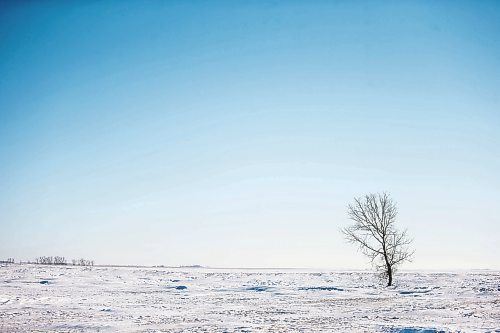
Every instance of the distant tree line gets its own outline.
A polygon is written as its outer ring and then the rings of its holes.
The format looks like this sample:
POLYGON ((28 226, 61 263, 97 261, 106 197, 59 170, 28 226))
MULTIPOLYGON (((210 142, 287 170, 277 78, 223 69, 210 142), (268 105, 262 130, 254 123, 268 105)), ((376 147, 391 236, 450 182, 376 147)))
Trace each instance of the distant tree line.
MULTIPOLYGON (((35 258, 34 264, 52 265, 68 265, 68 263, 65 257, 57 256, 42 256, 35 258)), ((94 261, 81 258, 82 259, 72 259, 70 263, 74 266, 92 266, 94 265, 94 261)))
POLYGON ((94 261, 92 260, 88 260, 81 258, 83 259, 73 259, 72 261, 72 265, 77 266, 94 266, 94 261))
POLYGON ((43 256, 35 258, 35 263, 37 264, 56 265, 66 265, 67 263, 65 258, 64 257, 56 256, 55 257, 49 256, 43 256))
POLYGON ((0 263, 4 263, 13 264, 14 262, 14 258, 9 258, 6 260, 0 260, 0 263))

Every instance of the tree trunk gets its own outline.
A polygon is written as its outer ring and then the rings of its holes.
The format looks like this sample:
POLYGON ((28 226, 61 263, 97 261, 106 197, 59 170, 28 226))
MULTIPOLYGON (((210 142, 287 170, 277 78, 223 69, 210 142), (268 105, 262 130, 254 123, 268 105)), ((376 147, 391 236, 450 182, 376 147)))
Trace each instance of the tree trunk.
POLYGON ((387 253, 385 242, 385 240, 384 239, 383 246, 383 250, 384 260, 386 265, 386 269, 388 278, 388 287, 392 285, 392 267, 390 263, 388 258, 387 253))
POLYGON ((387 267, 388 281, 388 286, 391 286, 392 284, 392 268, 389 264, 387 267))

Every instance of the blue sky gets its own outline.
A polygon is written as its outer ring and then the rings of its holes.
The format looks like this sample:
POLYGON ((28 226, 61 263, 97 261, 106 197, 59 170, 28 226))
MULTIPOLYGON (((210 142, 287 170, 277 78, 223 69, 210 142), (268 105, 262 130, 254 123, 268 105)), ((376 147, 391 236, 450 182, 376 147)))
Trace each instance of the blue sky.
POLYGON ((500 4, 496 1, 342 1, 215 2, 189 1, 45 2, 1 3, 0 12, 0 256, 26 260, 41 255, 93 258, 97 263, 185 265, 192 264, 233 267, 291 267, 368 268, 367 260, 342 238, 338 228, 347 225, 346 206, 357 195, 388 190, 399 205, 399 222, 415 239, 416 258, 407 268, 500 268, 496 254, 500 248, 500 174, 500 4))

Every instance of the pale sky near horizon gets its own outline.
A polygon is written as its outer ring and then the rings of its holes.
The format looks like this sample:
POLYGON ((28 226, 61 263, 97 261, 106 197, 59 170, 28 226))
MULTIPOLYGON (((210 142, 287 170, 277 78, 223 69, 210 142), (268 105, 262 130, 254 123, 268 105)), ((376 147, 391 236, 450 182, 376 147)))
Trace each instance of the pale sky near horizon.
POLYGON ((415 261, 403 267, 417 269, 500 268, 500 67, 500 1, 273 1, 267 2, 139 1, 0 2, 0 258, 32 259, 41 255, 62 255, 68 258, 90 258, 101 264, 189 265, 194 264, 224 267, 276 267, 369 268, 367 261, 353 246, 345 242, 338 229, 349 224, 345 208, 352 198, 369 192, 388 191, 399 205, 399 225, 414 237, 415 261))

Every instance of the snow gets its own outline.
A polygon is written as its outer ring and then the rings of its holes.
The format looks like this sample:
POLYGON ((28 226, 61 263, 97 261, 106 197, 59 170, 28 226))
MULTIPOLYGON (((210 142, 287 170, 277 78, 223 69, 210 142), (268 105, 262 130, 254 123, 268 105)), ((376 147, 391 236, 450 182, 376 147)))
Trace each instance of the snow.
POLYGON ((371 272, 359 271, 262 270, 240 269, 91 267, 21 265, 0 265, 0 332, 387 332, 391 333, 444 332, 500 332, 500 272, 493 271, 433 272, 399 272, 395 277, 395 286, 387 288, 371 272))

